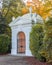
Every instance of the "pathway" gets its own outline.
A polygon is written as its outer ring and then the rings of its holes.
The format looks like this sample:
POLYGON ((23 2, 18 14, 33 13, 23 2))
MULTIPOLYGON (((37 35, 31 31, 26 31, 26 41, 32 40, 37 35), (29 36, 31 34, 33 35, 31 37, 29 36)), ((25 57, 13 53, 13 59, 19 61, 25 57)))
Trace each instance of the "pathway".
POLYGON ((0 56, 0 65, 30 65, 24 58, 24 57, 12 56, 0 56))
POLYGON ((0 65, 49 65, 49 64, 42 62, 41 62, 35 58, 34 57, 30 57, 26 56, 27 57, 17 56, 6 55, 4 56, 0 56, 0 65))

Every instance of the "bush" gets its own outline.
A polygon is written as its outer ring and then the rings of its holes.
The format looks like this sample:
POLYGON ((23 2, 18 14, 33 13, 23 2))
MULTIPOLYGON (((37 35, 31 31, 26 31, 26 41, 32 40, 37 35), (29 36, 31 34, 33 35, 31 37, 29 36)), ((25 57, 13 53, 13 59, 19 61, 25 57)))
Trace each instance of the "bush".
POLYGON ((49 19, 45 21, 44 27, 44 31, 45 33, 43 41, 44 41, 44 42, 41 48, 40 53, 41 55, 45 57, 47 62, 52 62, 52 18, 47 18, 49 19))
POLYGON ((8 47, 10 43, 10 39, 8 35, 2 34, 0 36, 0 54, 4 54, 7 53, 9 47, 8 47))
POLYGON ((43 30, 43 25, 41 24, 35 24, 32 28, 30 35, 30 49, 33 55, 41 61, 45 59, 44 57, 43 59, 43 55, 42 57, 39 52, 40 48, 43 43, 43 39, 44 35, 43 30))
POLYGON ((40 53, 43 57, 45 57, 47 62, 48 62, 52 61, 52 51, 51 53, 52 49, 52 43, 48 42, 51 41, 52 42, 51 38, 48 38, 47 35, 45 35, 44 40, 44 42, 41 48, 40 53))

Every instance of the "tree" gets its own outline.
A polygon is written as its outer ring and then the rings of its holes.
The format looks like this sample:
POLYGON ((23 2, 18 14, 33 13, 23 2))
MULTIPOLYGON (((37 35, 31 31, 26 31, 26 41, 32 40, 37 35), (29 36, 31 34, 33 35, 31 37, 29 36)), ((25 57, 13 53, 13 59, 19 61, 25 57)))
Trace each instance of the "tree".
POLYGON ((40 0, 32 0, 32 2, 27 2, 27 7, 29 8, 31 6, 33 10, 32 12, 36 12, 38 14, 44 19, 49 16, 50 16, 50 12, 52 9, 52 0, 45 0, 44 2, 40 0))
POLYGON ((39 2, 38 6, 39 7, 35 6, 36 7, 35 11, 44 19, 48 16, 50 16, 50 10, 52 10, 52 5, 51 1, 48 0, 48 1, 44 3, 40 1, 39 2))
POLYGON ((9 0, 3 0, 2 8, 0 14, 0 33, 3 34, 9 34, 10 36, 10 29, 8 25, 12 20, 12 19, 13 16, 18 17, 16 16, 22 15, 21 10, 24 5, 25 4, 21 3, 21 0, 14 0, 16 1, 12 0, 7 1, 9 0))
POLYGON ((3 16, 1 12, 0 13, 0 34, 5 34, 10 35, 10 29, 6 22, 6 20, 3 16))
POLYGON ((2 16, 3 14, 4 18, 6 18, 7 23, 11 22, 11 20, 13 16, 17 17, 22 15, 21 11, 24 6, 24 4, 20 1, 22 0, 17 0, 13 1, 15 0, 11 0, 7 1, 9 0, 4 0, 3 3, 2 12, 2 16))

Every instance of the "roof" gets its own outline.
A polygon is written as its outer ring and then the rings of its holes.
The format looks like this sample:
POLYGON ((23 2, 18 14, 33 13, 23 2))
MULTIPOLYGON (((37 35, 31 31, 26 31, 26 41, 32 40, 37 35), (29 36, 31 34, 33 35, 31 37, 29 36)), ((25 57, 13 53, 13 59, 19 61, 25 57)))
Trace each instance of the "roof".
POLYGON ((41 21, 42 23, 43 19, 38 15, 36 17, 36 13, 32 13, 32 16, 29 12, 28 14, 26 14, 22 16, 20 16, 18 17, 9 24, 10 27, 19 25, 28 24, 32 23, 32 18, 36 24, 36 18, 37 20, 37 21, 41 21))

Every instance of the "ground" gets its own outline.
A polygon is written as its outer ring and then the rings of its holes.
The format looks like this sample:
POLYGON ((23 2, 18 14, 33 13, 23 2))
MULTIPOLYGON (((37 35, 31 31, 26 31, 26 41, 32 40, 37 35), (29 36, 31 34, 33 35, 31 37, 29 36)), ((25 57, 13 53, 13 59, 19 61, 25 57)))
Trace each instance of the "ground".
POLYGON ((23 57, 19 56, 21 57, 8 55, 2 55, 4 56, 0 56, 0 65, 48 65, 48 64, 40 62, 34 58, 32 57, 23 57))
POLYGON ((7 56, 9 55, 5 56, 0 56, 0 65, 30 65, 26 62, 28 61, 25 61, 23 57, 11 56, 7 56))

